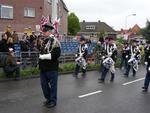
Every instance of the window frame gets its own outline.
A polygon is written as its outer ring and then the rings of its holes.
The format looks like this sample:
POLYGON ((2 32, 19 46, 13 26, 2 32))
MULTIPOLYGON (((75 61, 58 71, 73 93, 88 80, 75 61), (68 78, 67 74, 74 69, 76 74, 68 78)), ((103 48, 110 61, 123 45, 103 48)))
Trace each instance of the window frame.
POLYGON ((14 7, 10 5, 6 5, 0 4, 0 19, 13 19, 14 17, 14 7), (11 17, 4 17, 3 15, 3 11, 2 13, 3 9, 1 8, 7 8, 11 9, 11 13, 12 13, 11 17))
POLYGON ((24 17, 31 18, 35 18, 36 16, 36 9, 34 8, 25 7, 24 10, 24 17), (30 12, 32 8, 32 12, 34 9, 34 15, 30 16, 32 15, 29 15, 29 10, 30 12), (26 16, 25 11, 27 11, 27 15, 26 16))

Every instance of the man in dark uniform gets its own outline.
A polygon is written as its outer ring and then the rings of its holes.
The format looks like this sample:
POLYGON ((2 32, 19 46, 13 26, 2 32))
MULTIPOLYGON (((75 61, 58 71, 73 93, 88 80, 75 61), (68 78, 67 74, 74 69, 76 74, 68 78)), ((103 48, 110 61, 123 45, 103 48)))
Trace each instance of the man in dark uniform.
MULTIPOLYGON (((126 76, 124 77, 128 77, 129 76, 130 68, 132 67, 133 72, 133 76, 137 75, 136 74, 137 69, 134 68, 133 64, 130 64, 130 62, 134 57, 137 63, 138 59, 139 61, 140 51, 138 45, 137 47, 135 42, 134 41, 131 46, 130 47, 130 48, 127 52, 126 58, 128 59, 128 63, 126 71, 124 75, 126 76)), ((138 63, 137 66, 138 68, 138 63)))
POLYGON ((145 59, 146 69, 147 71, 144 83, 144 87, 141 88, 143 88, 143 92, 147 92, 148 90, 150 79, 150 41, 146 42, 148 43, 147 47, 146 51, 147 49, 145 59))
POLYGON ((44 96, 46 99, 46 101, 44 103, 45 106, 49 108, 54 107, 56 106, 57 102, 57 87, 58 73, 58 69, 59 63, 58 58, 59 58, 61 53, 60 44, 58 40, 52 34, 52 32, 54 28, 53 26, 49 24, 46 24, 42 26, 43 34, 45 38, 42 45, 40 49, 39 60, 40 77, 41 83, 42 88, 44 96))
POLYGON ((82 68, 82 72, 83 72, 82 76, 84 77, 86 74, 86 69, 87 61, 86 63, 88 52, 88 47, 85 41, 86 41, 84 37, 85 36, 81 36, 80 41, 80 43, 76 56, 77 57, 75 61, 76 61, 76 66, 74 76, 77 77, 80 70, 80 66, 82 68))
POLYGON ((113 82, 115 77, 115 66, 114 65, 116 60, 117 54, 117 47, 112 38, 109 38, 109 41, 105 48, 105 54, 103 54, 102 58, 102 62, 101 69, 102 67, 101 72, 102 70, 101 77, 97 80, 99 80, 99 83, 104 83, 106 76, 109 70, 111 71, 111 77, 110 81, 113 82))

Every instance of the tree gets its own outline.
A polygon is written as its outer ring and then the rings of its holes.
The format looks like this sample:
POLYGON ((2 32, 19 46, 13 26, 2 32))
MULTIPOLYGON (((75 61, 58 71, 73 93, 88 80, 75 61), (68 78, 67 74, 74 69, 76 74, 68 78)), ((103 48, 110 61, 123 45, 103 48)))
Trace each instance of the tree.
POLYGON ((68 16, 68 31, 70 35, 76 35, 79 30, 80 32, 80 25, 78 17, 73 13, 70 13, 68 16))
POLYGON ((146 25, 146 27, 142 29, 142 31, 141 32, 144 37, 148 40, 150 40, 150 24, 149 20, 147 20, 146 25))

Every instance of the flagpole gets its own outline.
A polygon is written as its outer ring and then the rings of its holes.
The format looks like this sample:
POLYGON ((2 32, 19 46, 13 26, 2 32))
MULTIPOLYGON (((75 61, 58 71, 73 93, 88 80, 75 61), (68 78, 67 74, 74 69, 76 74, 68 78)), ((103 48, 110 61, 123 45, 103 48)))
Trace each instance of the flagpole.
POLYGON ((58 0, 52 0, 52 23, 54 23, 55 19, 56 17, 57 19, 57 6, 58 0))

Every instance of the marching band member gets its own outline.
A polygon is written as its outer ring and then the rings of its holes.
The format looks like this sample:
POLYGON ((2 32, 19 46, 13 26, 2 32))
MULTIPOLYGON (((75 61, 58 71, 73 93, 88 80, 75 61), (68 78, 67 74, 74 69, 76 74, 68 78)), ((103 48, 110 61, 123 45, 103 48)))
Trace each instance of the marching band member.
POLYGON ((44 40, 40 49, 39 59, 39 63, 40 75, 41 85, 43 92, 44 96, 46 100, 43 105, 49 108, 55 107, 57 104, 57 89, 58 73, 58 69, 59 63, 58 58, 60 57, 61 51, 60 46, 61 48, 60 43, 55 37, 53 34, 53 31, 54 27, 50 24, 46 23, 48 24, 43 25, 42 27, 44 38, 44 40))
POLYGON ((116 44, 112 41, 112 37, 111 39, 110 37, 109 42, 106 46, 105 51, 106 51, 104 56, 102 56, 102 63, 101 67, 102 69, 101 78, 98 79, 100 83, 104 83, 105 79, 106 76, 109 70, 111 71, 111 77, 110 81, 114 81, 115 73, 115 62, 116 58, 117 50, 116 44))
POLYGON ((82 72, 83 72, 82 76, 85 76, 86 74, 86 70, 87 62, 86 61, 88 53, 88 47, 86 43, 86 41, 84 37, 85 36, 81 36, 80 40, 80 44, 78 49, 78 53, 76 55, 77 58, 75 59, 76 65, 74 76, 77 77, 80 70, 80 67, 82 67, 82 72))
POLYGON ((127 53, 126 58, 128 61, 128 63, 126 71, 124 75, 127 77, 128 77, 130 70, 131 66, 133 71, 133 76, 137 75, 136 74, 137 69, 138 71, 138 65, 139 61, 141 58, 140 54, 140 50, 138 46, 137 47, 135 42, 134 41, 130 47, 131 48, 127 50, 127 53))
POLYGON ((126 58, 126 56, 128 52, 128 50, 130 50, 129 44, 127 43, 126 42, 123 46, 121 53, 122 51, 122 55, 120 68, 121 70, 123 66, 126 71, 127 68, 127 64, 128 58, 126 58))
POLYGON ((145 60, 146 70, 147 71, 144 83, 144 84, 143 88, 142 86, 143 92, 147 92, 148 90, 150 79, 150 41, 146 42, 148 43, 146 50, 145 60))

